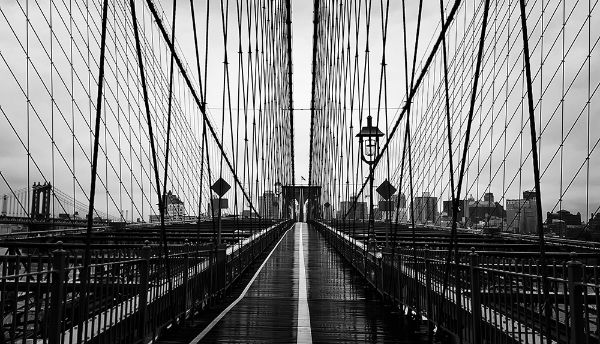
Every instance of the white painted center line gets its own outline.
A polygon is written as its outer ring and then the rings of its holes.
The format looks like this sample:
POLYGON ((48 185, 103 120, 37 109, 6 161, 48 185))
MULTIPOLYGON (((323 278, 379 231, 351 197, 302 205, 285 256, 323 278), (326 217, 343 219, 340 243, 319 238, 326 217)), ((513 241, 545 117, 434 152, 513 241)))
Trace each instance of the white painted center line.
POLYGON ((306 225, 305 223, 297 223, 297 227, 299 251, 298 258, 299 262, 298 277, 298 304, 297 308, 298 312, 297 317, 297 343, 312 343, 312 337, 310 321, 310 315, 307 298, 307 294, 306 275, 304 258, 303 235, 303 230, 306 225))

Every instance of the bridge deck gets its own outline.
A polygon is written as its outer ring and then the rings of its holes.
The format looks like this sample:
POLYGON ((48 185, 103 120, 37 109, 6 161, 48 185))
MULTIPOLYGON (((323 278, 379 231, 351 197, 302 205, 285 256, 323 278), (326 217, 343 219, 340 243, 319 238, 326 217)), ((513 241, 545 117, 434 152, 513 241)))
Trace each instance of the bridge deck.
POLYGON ((163 343, 196 342, 280 342, 284 343, 299 342, 374 342, 419 343, 425 342, 426 336, 420 331, 410 336, 398 313, 381 303, 373 291, 366 287, 364 280, 327 244, 319 232, 305 224, 298 223, 287 232, 250 281, 249 285, 241 292, 238 298, 198 334, 199 329, 192 338, 188 335, 161 339, 163 343))

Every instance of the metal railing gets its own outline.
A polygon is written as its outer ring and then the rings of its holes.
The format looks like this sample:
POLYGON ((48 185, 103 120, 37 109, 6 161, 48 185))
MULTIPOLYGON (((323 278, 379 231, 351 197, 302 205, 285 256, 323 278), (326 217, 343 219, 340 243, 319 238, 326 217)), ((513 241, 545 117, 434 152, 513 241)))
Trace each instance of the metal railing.
POLYGON ((457 343, 570 343, 584 344, 600 342, 600 329, 598 325, 598 311, 600 307, 600 268, 593 257, 585 257, 587 265, 583 265, 576 253, 565 259, 556 259, 547 266, 549 291, 544 292, 541 270, 536 257, 495 256, 490 254, 481 255, 474 251, 460 255, 457 264, 451 263, 448 284, 444 287, 445 262, 447 250, 437 248, 401 246, 394 249, 368 248, 361 241, 323 223, 316 224, 329 241, 365 278, 382 296, 401 307, 407 308, 418 318, 423 317, 430 321, 432 331, 434 326, 454 336, 457 343))
POLYGON ((95 245, 87 283, 81 284, 82 262, 77 245, 57 244, 50 255, 34 254, 0 256, 2 269, 0 279, 0 306, 2 310, 2 326, 0 336, 0 343, 119 343, 146 343, 160 335, 163 328, 183 322, 187 318, 219 300, 247 267, 284 232, 290 223, 280 222, 230 246, 198 245, 170 245, 168 257, 173 290, 169 293, 165 260, 160 254, 160 249, 147 243, 143 245, 121 245, 117 248, 106 245, 95 245))

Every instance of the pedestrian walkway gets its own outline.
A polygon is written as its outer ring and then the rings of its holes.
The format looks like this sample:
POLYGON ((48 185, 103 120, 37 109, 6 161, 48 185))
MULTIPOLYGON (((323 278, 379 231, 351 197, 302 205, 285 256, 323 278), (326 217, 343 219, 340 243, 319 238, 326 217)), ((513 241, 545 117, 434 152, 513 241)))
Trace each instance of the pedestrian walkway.
POLYGON ((384 306, 370 289, 366 287, 364 280, 328 245, 320 233, 305 223, 297 223, 283 237, 256 272, 240 295, 194 338, 190 343, 261 343, 268 342, 291 343, 333 343, 352 342, 375 343, 385 342, 402 343, 423 343, 423 338, 407 338, 407 331, 402 327, 399 315, 393 308, 384 306))

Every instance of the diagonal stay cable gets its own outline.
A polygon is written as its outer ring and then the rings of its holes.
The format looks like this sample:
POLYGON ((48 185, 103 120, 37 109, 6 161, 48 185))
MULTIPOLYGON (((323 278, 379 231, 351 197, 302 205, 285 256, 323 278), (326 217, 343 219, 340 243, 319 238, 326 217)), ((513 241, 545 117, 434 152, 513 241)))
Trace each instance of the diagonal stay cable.
MULTIPOLYGON (((158 207, 162 218, 164 218, 164 203, 162 199, 160 180, 156 155, 156 149, 154 139, 154 135, 152 126, 148 93, 144 69, 143 58, 141 49, 138 25, 135 8, 135 0, 130 0, 132 20, 136 45, 136 49, 143 94, 143 99, 145 107, 148 127, 148 134, 150 141, 156 186, 155 187, 159 202, 158 207)), ((168 293, 172 304, 174 303, 172 290, 173 290, 170 267, 168 256, 168 250, 165 226, 161 226, 161 234, 164 262, 166 270, 168 286, 168 293)))
POLYGON ((254 204, 241 183, 233 166, 226 154, 224 148, 207 116, 205 104, 204 100, 199 98, 186 71, 181 60, 176 52, 172 42, 167 33, 161 18, 160 18, 152 0, 146 0, 149 8, 161 32, 161 33, 169 48, 192 95, 203 116, 203 120, 206 124, 211 134, 223 156, 224 160, 229 168, 235 181, 239 186, 243 194, 253 211, 260 217, 260 215, 254 206, 254 204))
MULTIPOLYGON (((473 82, 471 98, 469 108, 467 125, 461 163, 456 190, 452 190, 453 196, 452 230, 448 247, 448 251, 445 264, 446 266, 444 273, 443 294, 444 296, 448 286, 449 266, 451 255, 455 245, 458 247, 457 242, 456 223, 458 215, 458 198, 461 192, 462 185, 464 178, 466 161, 469 148, 471 130, 480 76, 485 44, 485 39, 487 28, 489 12, 489 0, 486 0, 484 6, 483 19, 480 38, 474 78, 473 82)), ((455 262, 459 259, 456 253, 455 262)), ((450 126, 447 131, 450 132, 450 126)))
MULTIPOLYGON (((169 89, 168 98, 167 121, 166 142, 164 166, 164 176, 162 189, 164 193, 160 194, 158 174, 158 168, 156 165, 156 155, 154 151, 153 139, 150 118, 148 118, 149 135, 151 139, 151 145, 153 152, 153 156, 156 174, 157 190, 158 194, 160 216, 161 234, 168 279, 169 287, 169 293, 171 302, 173 305, 172 284, 168 262, 168 245, 165 224, 165 214, 168 200, 167 199, 167 176, 169 164, 170 141, 171 133, 172 112, 173 92, 173 73, 174 67, 173 54, 171 51, 169 75, 169 89)), ((177 1, 174 0, 172 12, 172 33, 173 41, 175 40, 176 6, 177 1)), ((144 81, 141 58, 141 53, 138 49, 138 54, 140 66, 141 77, 144 81)), ((171 306, 171 317, 175 320, 175 309, 171 306)), ((144 86, 144 94, 146 92, 144 86)), ((148 107, 147 114, 149 115, 148 107)), ((132 13, 134 12, 132 6, 132 13)), ((148 96, 145 94, 145 98, 148 96)), ((134 25, 136 25, 134 20, 134 25)))

